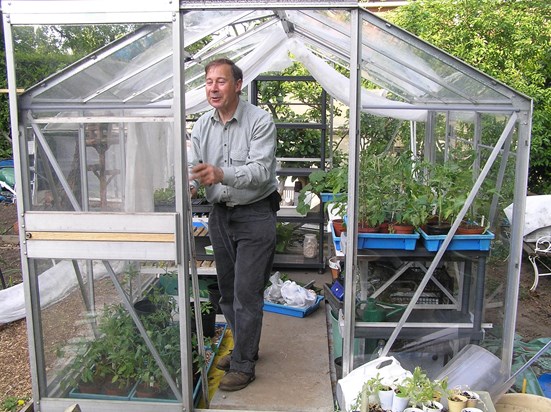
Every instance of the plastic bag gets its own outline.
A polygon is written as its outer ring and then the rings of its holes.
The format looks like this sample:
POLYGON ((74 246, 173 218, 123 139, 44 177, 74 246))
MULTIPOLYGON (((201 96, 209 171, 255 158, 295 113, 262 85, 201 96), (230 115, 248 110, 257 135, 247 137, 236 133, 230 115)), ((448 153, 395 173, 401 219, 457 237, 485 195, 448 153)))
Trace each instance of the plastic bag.
POLYGON ((286 303, 282 296, 281 291, 284 282, 281 280, 280 276, 281 276, 279 271, 276 271, 270 278, 271 285, 266 288, 264 292, 264 300, 271 303, 282 304, 286 303))
POLYGON ((382 384, 390 386, 396 383, 401 383, 407 376, 411 376, 411 373, 402 367, 399 361, 393 357, 381 357, 360 366, 352 371, 346 376, 338 381, 337 386, 337 399, 340 409, 344 411, 350 411, 351 406, 360 394, 364 383, 378 374, 382 379, 382 384))
POLYGON ((266 288, 264 292, 264 300, 273 303, 302 308, 308 307, 314 304, 317 297, 314 291, 310 290, 298 285, 294 281, 288 280, 284 282, 281 279, 281 275, 279 271, 276 271, 270 278, 271 285, 266 288))
POLYGON ((296 284, 297 283, 293 281, 288 280, 283 283, 281 290, 281 294, 287 306, 303 308, 309 307, 315 303, 317 296, 313 291, 296 284))

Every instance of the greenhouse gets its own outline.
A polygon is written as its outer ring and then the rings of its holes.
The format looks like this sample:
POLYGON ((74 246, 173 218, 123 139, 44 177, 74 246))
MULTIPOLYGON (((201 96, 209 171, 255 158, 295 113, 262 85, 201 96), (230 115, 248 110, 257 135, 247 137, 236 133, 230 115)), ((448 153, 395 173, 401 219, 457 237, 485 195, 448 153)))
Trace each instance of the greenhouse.
MULTIPOLYGON (((232 58, 243 71, 244 98, 270 111, 277 105, 300 106, 291 94, 268 95, 278 82, 315 84, 322 92, 316 95, 319 120, 281 119, 277 126, 280 143, 293 131, 309 129, 319 144, 315 153, 280 155, 278 173, 284 178, 308 177, 313 170, 331 169, 337 124, 345 116, 348 132, 346 212, 348 233, 337 242, 325 231, 332 218, 322 199, 312 204, 316 218, 283 208, 277 220, 302 225, 317 236, 320 248, 314 259, 291 255, 276 257, 276 267, 310 269, 318 276, 326 270, 329 256, 337 254, 342 264, 344 294, 337 300, 326 287, 323 303, 342 337, 342 377, 357 368, 355 359, 378 350, 378 356, 395 356, 408 365, 426 367, 425 357, 440 359, 429 371, 435 379, 469 354, 488 356, 483 342, 491 336, 499 342, 480 388, 494 400, 510 387, 517 303, 525 215, 532 112, 532 100, 351 1, 48 1, 16 0, 2 3, 7 62, 24 287, 20 298, 27 315, 34 409, 38 411, 59 411, 78 403, 83 411, 211 410, 199 404, 201 388, 208 387, 208 353, 216 344, 200 318, 203 287, 215 279, 213 268, 196 264, 207 259, 204 241, 196 233, 208 229, 208 208, 190 200, 187 168, 189 133, 197 115, 209 109, 204 86, 205 63, 220 57, 232 58), (467 185, 448 234, 438 237, 437 246, 427 243, 423 229, 416 233, 414 250, 361 245, 363 238, 356 227, 362 213, 363 183, 372 176, 362 137, 373 119, 388 119, 396 124, 386 152, 407 153, 435 173, 453 159, 469 159, 467 185), (39 26, 121 25, 128 33, 18 95, 13 38, 21 27, 39 26), (498 244, 507 249, 508 259, 503 302, 507 302, 489 320, 486 309, 485 272, 492 247, 498 244), (453 235, 475 206, 483 210, 488 231, 471 248, 453 235), (78 385, 111 368, 116 386, 129 388, 125 394, 108 397, 86 395, 78 385), (135 396, 140 381, 159 382, 166 396, 145 401, 135 396), (369 302, 397 299, 396 282, 416 284, 390 305, 371 307, 369 302), (163 309, 150 316, 141 315, 136 304, 145 298, 163 309), (308 75, 284 76, 284 71, 295 65, 308 75), (170 207, 162 209, 159 198, 172 191, 170 207), (502 213, 508 204, 514 204, 509 220, 502 213)), ((261 403, 237 406, 234 410, 270 410, 261 403)), ((342 387, 333 381, 335 392, 344 411, 342 387)), ((332 370, 332 358, 321 369, 332 370)), ((315 409, 333 410, 333 403, 315 409)), ((295 385, 300 396, 301 376, 295 385)))

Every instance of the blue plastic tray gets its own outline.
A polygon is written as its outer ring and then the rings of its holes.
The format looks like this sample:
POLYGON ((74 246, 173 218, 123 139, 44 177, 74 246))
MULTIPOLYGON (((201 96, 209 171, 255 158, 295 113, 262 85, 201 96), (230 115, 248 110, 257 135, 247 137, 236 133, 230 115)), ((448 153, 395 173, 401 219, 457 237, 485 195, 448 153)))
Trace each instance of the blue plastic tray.
MULTIPOLYGON (((420 237, 419 233, 416 232, 412 234, 375 233, 362 233, 358 234, 358 249, 382 249, 405 250, 415 250, 417 241, 420 237)), ((331 224, 332 237, 336 251, 341 251, 340 238, 335 235, 333 225, 331 224)))
POLYGON ((269 312, 278 313, 284 315, 303 318, 307 316, 316 310, 319 306, 324 296, 318 295, 314 304, 306 308, 302 308, 292 307, 284 305, 267 302, 265 300, 263 308, 265 312, 269 312))
MULTIPOLYGON (((448 250, 460 250, 483 251, 490 251, 491 241, 496 236, 491 232, 487 231, 485 234, 477 235, 454 235, 447 249, 448 250)), ((425 247, 429 251, 437 251, 440 247, 447 235, 429 235, 420 228, 418 229, 425 247)))
POLYGON ((546 373, 541 375, 538 379, 538 381, 541 387, 543 393, 547 398, 551 398, 551 373, 546 373))

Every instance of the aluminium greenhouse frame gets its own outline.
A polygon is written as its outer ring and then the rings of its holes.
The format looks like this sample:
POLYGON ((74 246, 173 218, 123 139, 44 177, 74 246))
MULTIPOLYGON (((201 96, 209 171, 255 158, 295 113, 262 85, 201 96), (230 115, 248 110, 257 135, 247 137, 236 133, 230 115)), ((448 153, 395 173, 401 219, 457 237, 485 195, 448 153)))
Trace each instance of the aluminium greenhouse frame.
MULTIPOLYGON (((417 38, 359 7, 356 2, 292 1, 263 2, 225 1, 75 1, 38 1, 13 0, 1 2, 2 7, 7 60, 8 81, 16 179, 22 258, 35 411, 58 411, 75 402, 67 398, 48 398, 44 366, 38 282, 29 261, 35 258, 158 260, 176 261, 181 285, 178 301, 183 309, 179 315, 182 346, 182 370, 191 370, 189 362, 191 349, 188 301, 190 268, 187 263, 193 258, 193 240, 189 235, 191 228, 191 205, 185 201, 188 188, 186 168, 187 156, 183 139, 186 114, 186 73, 182 69, 190 58, 184 50, 185 36, 184 13, 200 10, 255 10, 272 12, 289 37, 300 36, 320 55, 326 55, 328 60, 346 62, 351 67, 347 93, 342 97, 350 107, 350 130, 349 175, 349 225, 353 228, 357 213, 357 205, 360 113, 364 111, 402 113, 414 118, 426 112, 427 143, 433 140, 433 113, 467 112, 475 114, 475 130, 480 134, 480 113, 507 113, 509 120, 471 192, 450 233, 454 232, 499 153, 507 151, 514 128, 517 134, 516 175, 507 280, 507 302, 517 302, 521 261, 532 108, 531 100, 417 38), (168 109, 171 114, 159 115, 156 111, 146 116, 110 116, 98 121, 127 123, 149 121, 171 123, 176 193, 176 212, 165 214, 96 214, 78 206, 78 199, 69 197, 75 212, 40 213, 32 210, 29 151, 25 136, 28 128, 32 128, 40 144, 48 148, 38 125, 54 118, 33 118, 32 113, 53 109, 46 103, 34 103, 32 98, 40 93, 40 87, 62 82, 66 77, 63 73, 53 76, 18 99, 12 26, 48 24, 118 24, 122 23, 161 24, 171 25, 172 65, 172 104, 158 105, 154 109, 168 109), (445 82, 428 69, 424 74, 427 86, 423 91, 425 99, 416 99, 414 80, 389 69, 387 78, 382 61, 392 62, 405 72, 420 72, 425 68, 397 59, 375 41, 370 45, 363 28, 366 24, 383 39, 389 37, 430 56, 483 86, 489 93, 479 100, 445 82), (350 13, 350 33, 338 33, 346 42, 324 42, 319 34, 286 18, 286 11, 321 10, 339 10, 350 13), (142 236, 138 244, 125 235, 115 240, 108 236, 103 244, 90 243, 90 238, 66 240, 33 238, 33 232, 92 232, 94 227, 103 227, 105 232, 121 234, 129 227, 142 236), (373 70, 370 80, 390 88, 408 104, 373 101, 364 102, 360 85, 369 69, 373 70), (366 48, 377 53, 381 60, 364 58, 366 48), (440 90, 446 90, 446 95, 439 95, 440 90)), ((189 374, 182 373, 182 389, 178 404, 141 404, 121 402, 85 401, 98 410, 139 411, 162 405, 168 411, 193 410, 193 390, 189 374)), ((144 102, 95 102, 93 93, 80 102, 68 101, 59 105, 58 110, 96 109, 148 109, 144 102)), ((510 375, 517 304, 506 306, 501 369, 510 375)), ((355 323, 351 305, 345 305, 343 373, 347 374, 351 369, 355 323)), ((356 236, 351 236, 347 249, 346 273, 355 273, 358 267, 356 236)), ((419 289, 384 349, 388 353, 423 287, 419 289)), ((451 240, 450 234, 432 262, 421 284, 426 284, 451 240)), ((354 287, 352 277, 347 277, 345 302, 352 302, 354 287)), ((103 48, 92 59, 74 66, 77 71, 102 59, 103 48)), ((69 122, 86 123, 86 115, 73 117, 69 122)), ((66 182, 61 182, 67 192, 71 193, 66 182)), ((323 74, 318 74, 318 81, 323 84, 323 74)), ((133 42, 130 35, 123 42, 133 42)), ((115 277, 106 263, 110 277, 115 277)), ((434 155, 427 151, 427 159, 434 155)))

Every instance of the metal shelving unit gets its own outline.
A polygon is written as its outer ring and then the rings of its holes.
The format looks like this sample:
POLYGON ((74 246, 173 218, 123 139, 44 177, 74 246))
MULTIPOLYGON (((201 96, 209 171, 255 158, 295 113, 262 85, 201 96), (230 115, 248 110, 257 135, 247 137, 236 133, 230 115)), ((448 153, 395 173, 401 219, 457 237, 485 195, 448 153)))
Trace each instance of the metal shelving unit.
MULTIPOLYGON (((325 269, 325 216, 323 203, 320 198, 319 212, 311 212, 304 216, 296 215, 289 215, 279 212, 278 221, 283 222, 310 224, 317 226, 318 248, 318 254, 316 258, 307 258, 299 254, 294 253, 276 254, 274 262, 274 268, 306 268, 317 269, 322 273, 325 269)), ((293 159, 289 162, 307 161, 321 169, 325 169, 326 158, 327 118, 327 94, 323 89, 320 98, 321 123, 310 123, 275 122, 277 130, 291 129, 298 130, 320 130, 320 157, 315 159, 293 159)), ((253 104, 261 106, 258 94, 258 85, 262 82, 274 81, 287 82, 316 82, 312 76, 259 76, 251 83, 250 92, 250 97, 253 104)), ((276 174, 281 177, 308 177, 314 169, 305 167, 278 167, 276 174)))

